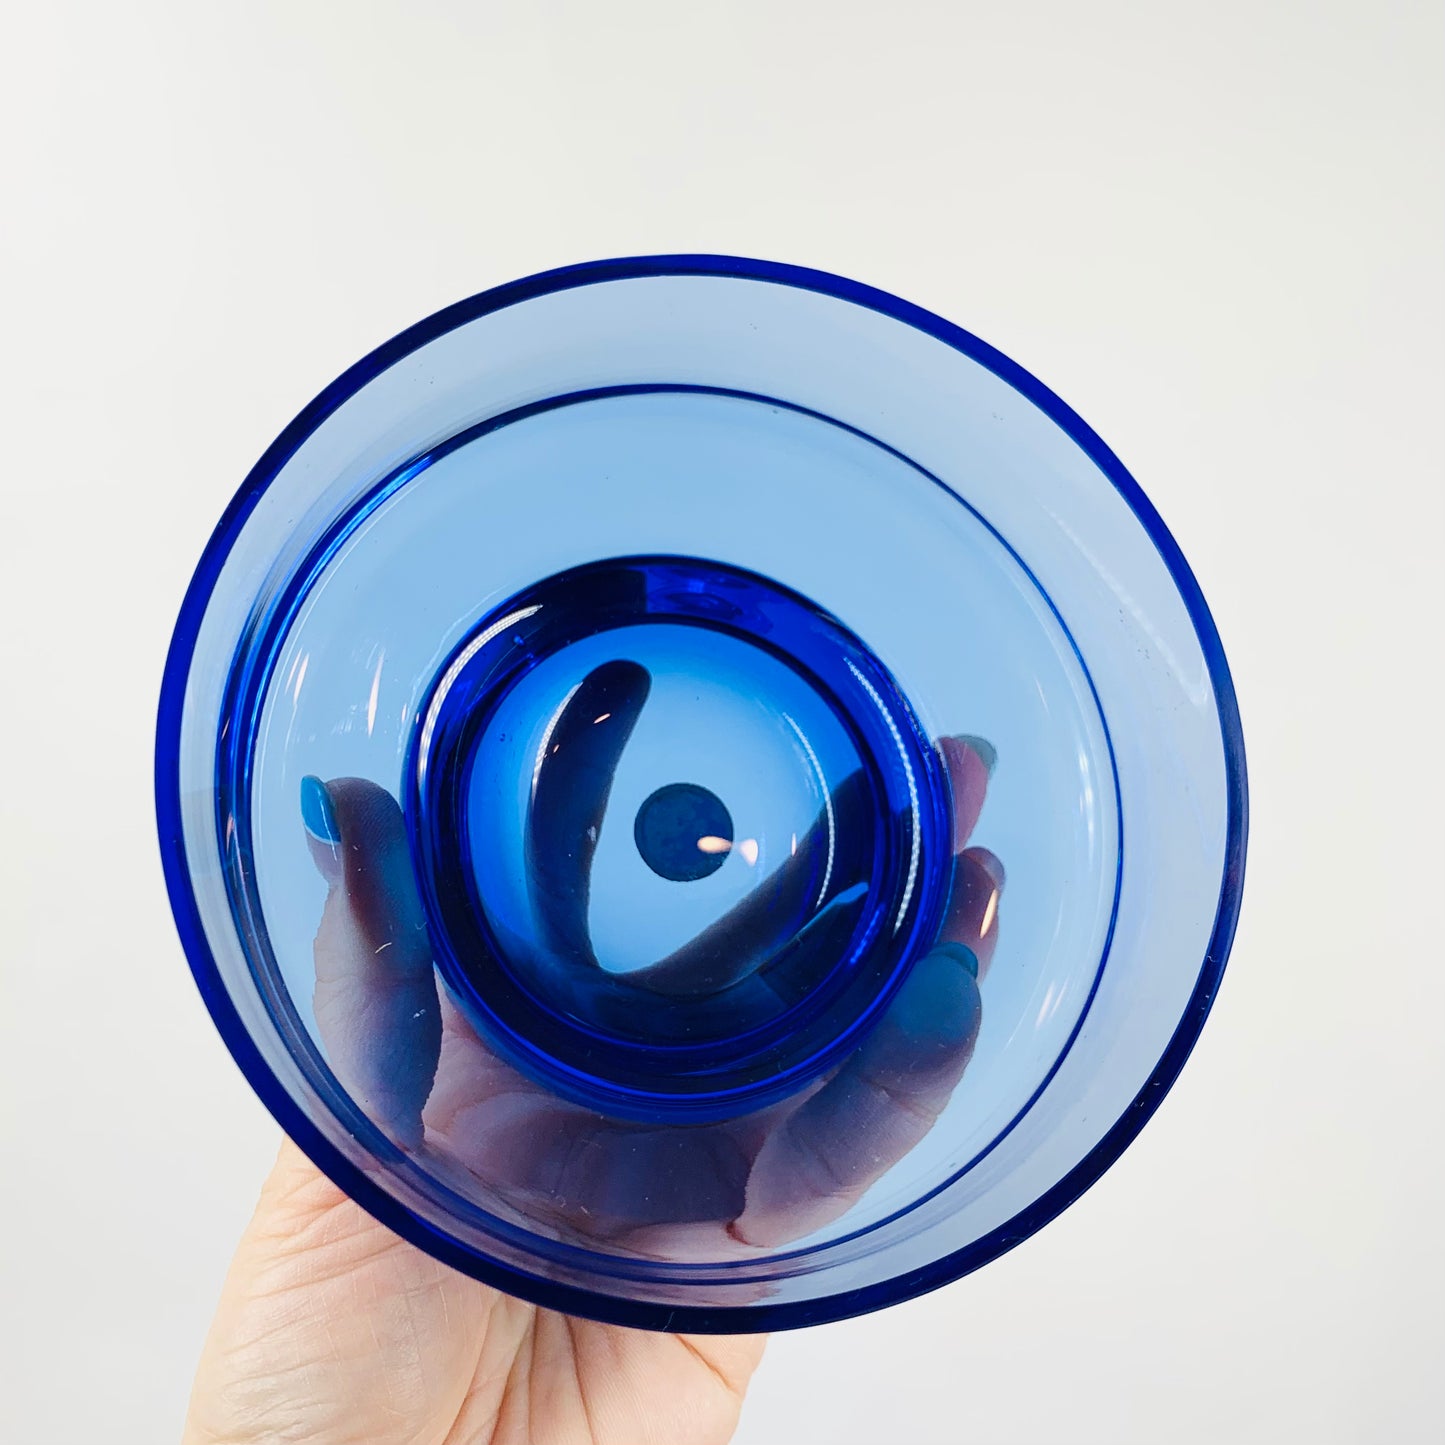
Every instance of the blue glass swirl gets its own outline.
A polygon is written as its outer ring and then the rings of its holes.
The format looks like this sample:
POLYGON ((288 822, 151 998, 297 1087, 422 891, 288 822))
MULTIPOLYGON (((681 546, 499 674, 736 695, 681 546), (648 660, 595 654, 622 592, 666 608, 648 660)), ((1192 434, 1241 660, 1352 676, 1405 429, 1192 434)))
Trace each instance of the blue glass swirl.
POLYGON ((492 1044, 541 1082, 623 1118, 722 1117, 787 1096, 845 1054, 936 931, 952 873, 949 784, 936 754, 891 675, 858 638, 807 599, 752 572, 691 557, 634 557, 595 563, 546 579, 495 608, 454 653, 418 716, 408 767, 407 821, 439 965, 456 998, 492 1044), (670 836, 696 816, 692 836, 670 836))

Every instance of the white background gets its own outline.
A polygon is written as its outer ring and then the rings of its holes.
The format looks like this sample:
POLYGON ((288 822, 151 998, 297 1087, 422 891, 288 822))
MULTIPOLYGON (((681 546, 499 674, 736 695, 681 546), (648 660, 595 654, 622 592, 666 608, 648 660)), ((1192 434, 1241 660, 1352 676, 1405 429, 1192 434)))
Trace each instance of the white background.
POLYGON ((1442 6, 1401 0, 1030 3, 787 0, 197 4, 88 2, 14 6, 0 39, 1 230, 0 825, 0 1439, 34 1445, 143 1445, 177 1438, 190 1375, 228 1257, 275 1147, 276 1131, 224 1053, 191 986, 163 897, 148 791, 154 695, 175 609, 207 533, 249 465, 300 405, 363 351, 438 306, 512 276, 594 255, 708 248, 820 265, 896 291, 968 326, 1034 370, 1089 419, 1145 485, 1194 563, 1235 668, 1249 752, 1254 824, 1240 938, 1214 1016, 1178 1086, 1124 1160, 1059 1222, 983 1272, 912 1305, 775 1341, 750 1398, 739 1441, 1001 1445, 1436 1441, 1445 1409, 1442 1125, 1442 547, 1442 6))

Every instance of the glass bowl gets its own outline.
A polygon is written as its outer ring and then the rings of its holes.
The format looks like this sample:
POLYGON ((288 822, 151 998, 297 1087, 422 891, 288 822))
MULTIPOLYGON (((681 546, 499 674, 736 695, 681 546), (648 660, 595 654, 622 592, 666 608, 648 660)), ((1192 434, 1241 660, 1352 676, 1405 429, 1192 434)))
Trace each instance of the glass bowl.
POLYGON ((1090 428, 1021 368, 966 332, 893 296, 816 271, 725 256, 605 261, 528 278, 443 310, 370 354, 301 411, 248 476, 207 546, 181 610, 164 678, 156 749, 159 830, 172 906, 191 966, 220 1032, 259 1096, 320 1168, 392 1230, 460 1270, 554 1309, 645 1328, 720 1332, 798 1326, 874 1309, 958 1277, 1027 1237, 1085 1189, 1137 1134, 1184 1062, 1218 985, 1237 919, 1247 818, 1237 705, 1217 635, 1186 561, 1139 488, 1090 428))

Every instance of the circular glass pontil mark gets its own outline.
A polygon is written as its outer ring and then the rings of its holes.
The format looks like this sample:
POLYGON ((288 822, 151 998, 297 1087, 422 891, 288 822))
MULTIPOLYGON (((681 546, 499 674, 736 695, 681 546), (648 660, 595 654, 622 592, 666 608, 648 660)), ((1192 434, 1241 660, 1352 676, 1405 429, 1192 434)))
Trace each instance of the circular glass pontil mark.
POLYGON ((658 789, 644 801, 635 818, 633 839, 642 858, 658 876, 676 882, 696 882, 716 872, 726 861, 734 840, 732 821, 722 801, 707 789, 692 783, 673 783, 658 789))
POLYGON ((642 557, 596 563, 543 580, 492 611, 443 667, 418 718, 407 769, 407 814, 414 859, 439 964, 458 1000, 497 1048, 547 1086, 622 1117, 722 1116, 764 1104, 798 1089, 851 1047, 937 929, 951 874, 948 781, 911 708, 885 667, 856 636, 801 596, 753 573, 697 558, 642 557))

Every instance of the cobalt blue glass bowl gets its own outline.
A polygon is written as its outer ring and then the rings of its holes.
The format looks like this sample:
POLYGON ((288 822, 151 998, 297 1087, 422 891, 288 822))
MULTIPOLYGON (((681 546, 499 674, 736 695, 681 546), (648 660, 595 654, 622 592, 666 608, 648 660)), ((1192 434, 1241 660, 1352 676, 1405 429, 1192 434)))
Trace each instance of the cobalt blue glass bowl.
POLYGON ((1235 698, 1216 631, 1184 558, 1136 483, 1083 421, 1020 367, 953 324, 889 295, 819 271, 714 255, 606 261, 530 277, 440 311, 361 360, 300 413, 248 476, 211 538, 182 607, 162 686, 156 768, 159 835, 176 923, 207 1006, 251 1085, 316 1164, 386 1225, 456 1268, 549 1308, 640 1327, 721 1332, 793 1327, 874 1309, 961 1276, 1031 1234, 1088 1186, 1138 1132, 1183 1064, 1216 992, 1238 914, 1246 825, 1245 767, 1235 698))

